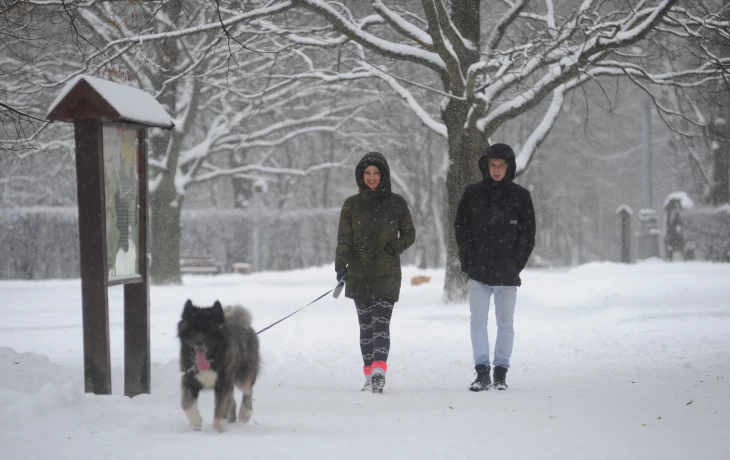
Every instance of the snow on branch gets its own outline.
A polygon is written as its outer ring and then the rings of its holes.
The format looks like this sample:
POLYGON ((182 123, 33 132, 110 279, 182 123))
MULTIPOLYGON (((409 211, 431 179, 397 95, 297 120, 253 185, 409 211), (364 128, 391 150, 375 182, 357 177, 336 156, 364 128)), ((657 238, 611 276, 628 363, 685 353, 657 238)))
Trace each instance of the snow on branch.
POLYGON ((547 95, 565 81, 571 78, 574 73, 561 70, 561 66, 552 66, 551 71, 546 73, 538 82, 529 87, 524 91, 516 95, 509 100, 492 109, 483 117, 477 121, 477 128, 481 131, 491 131, 495 128, 491 125, 495 125, 506 119, 513 118, 517 115, 535 106, 547 95))
POLYGON ((521 149, 516 158, 516 174, 520 174, 526 170, 535 153, 540 145, 545 139, 551 130, 563 106, 565 92, 568 87, 565 85, 561 85, 553 90, 553 96, 550 104, 541 121, 530 135, 521 149))
POLYGON ((223 26, 228 27, 236 25, 246 21, 250 21, 262 17, 267 17, 287 10, 292 7, 292 1, 282 1, 282 2, 260 8, 257 8, 235 16, 222 21, 218 20, 212 22, 178 30, 152 34, 143 34, 109 43, 105 48, 107 48, 121 43, 134 42, 140 43, 181 37, 191 35, 197 35, 205 32, 216 31, 222 28, 223 26))
POLYGON ((655 95, 649 88, 637 79, 629 74, 628 74, 633 83, 643 90, 649 97, 656 108, 658 114, 667 127, 669 129, 686 137, 691 137, 690 133, 681 133, 678 128, 673 127, 669 121, 665 119, 664 114, 683 120, 691 124, 699 126, 703 126, 700 121, 693 120, 681 112, 664 106, 660 101, 660 98, 655 95))
POLYGON ((703 39, 703 32, 707 31, 711 31, 716 33, 726 40, 730 40, 730 21, 720 19, 717 14, 708 12, 705 17, 698 17, 682 7, 673 7, 670 14, 663 18, 663 21, 674 28, 670 30, 677 35, 682 35, 675 29, 680 28, 688 35, 699 39, 703 39))
POLYGON ((513 3, 510 9, 495 25, 490 34, 486 44, 485 54, 489 55, 494 50, 497 48, 506 31, 520 14, 529 0, 519 0, 513 3))
POLYGON ((298 129, 278 137, 274 140, 245 140, 235 145, 235 147, 245 149, 267 147, 274 147, 279 146, 303 134, 318 132, 332 132, 337 133, 340 127, 339 125, 327 126, 329 125, 319 125, 315 126, 310 126, 298 129))
POLYGON ((449 51, 454 54, 460 59, 464 59, 468 53, 476 51, 475 44, 463 37, 460 31, 452 21, 447 10, 444 0, 426 0, 422 2, 428 18, 428 14, 432 9, 435 21, 434 26, 434 33, 437 29, 444 42, 450 49, 449 51))
POLYGON ((244 174, 250 172, 257 172, 272 175, 283 175, 305 177, 328 169, 343 168, 350 168, 349 160, 341 162, 326 162, 311 166, 305 169, 287 168, 274 167, 257 164, 251 164, 234 168, 223 169, 206 163, 205 166, 209 171, 196 177, 193 182, 202 182, 221 177, 244 174))
POLYGON ((36 116, 29 112, 26 108, 14 103, 6 103, 3 98, 0 98, 0 132, 2 132, 0 139, 0 153, 8 152, 13 155, 18 159, 22 159, 32 154, 37 149, 37 139, 39 135, 45 128, 49 122, 36 116))
POLYGON ((646 80, 654 84, 687 88, 697 87, 714 80, 722 80, 728 76, 722 72, 723 68, 730 66, 730 57, 725 57, 716 62, 710 61, 702 64, 696 68, 677 71, 658 73, 651 73, 639 65, 626 62, 611 60, 604 60, 596 61, 595 68, 597 73, 599 72, 604 75, 629 75, 646 80))
POLYGON ((194 146, 181 152, 179 158, 179 167, 182 167, 196 160, 208 157, 214 150, 220 148, 220 144, 232 144, 229 148, 237 147, 241 148, 268 147, 280 145, 298 135, 306 132, 323 131, 332 131, 333 127, 328 124, 314 127, 307 126, 318 123, 328 123, 335 120, 342 121, 342 117, 335 119, 330 117, 346 110, 352 110, 354 106, 348 106, 335 109, 329 109, 308 117, 297 119, 289 119, 273 123, 261 129, 249 133, 231 134, 231 128, 240 125, 247 114, 240 115, 240 119, 229 120, 225 115, 218 115, 207 131, 206 136, 203 140, 194 146), (304 126, 308 128, 301 128, 294 133, 281 136, 276 140, 265 140, 265 138, 285 130, 304 126))
MULTIPOLYGON (((478 97, 484 101, 487 107, 499 96, 508 89, 525 80, 539 70, 545 68, 549 68, 551 73, 542 79, 562 76, 566 80, 570 78, 569 73, 576 70, 581 59, 590 55, 581 44, 571 46, 566 44, 575 32, 574 22, 578 19, 574 20, 562 27, 560 33, 553 42, 546 44, 541 52, 533 51, 519 69, 513 71, 509 70, 515 62, 511 59, 502 59, 502 68, 499 72, 499 77, 494 76, 478 97), (560 63, 559 68, 553 67, 555 63, 560 63)), ((524 52, 527 57, 527 49, 524 52)))
POLYGON ((364 30, 345 17, 328 3, 322 0, 292 0, 292 4, 307 8, 321 15, 340 32, 351 40, 388 57, 422 64, 438 72, 445 70, 446 64, 438 54, 414 46, 397 43, 382 39, 364 30))
MULTIPOLYGON (((485 114, 477 123, 478 129, 490 132, 504 120, 512 118, 529 109, 558 86, 574 78, 577 73, 586 72, 594 76, 611 75, 637 76, 657 84, 691 87, 699 86, 713 79, 724 78, 727 72, 721 71, 730 65, 730 58, 719 57, 701 64, 698 68, 669 73, 651 75, 635 63, 609 60, 604 57, 617 49, 634 43, 642 39, 659 24, 662 18, 668 14, 676 0, 662 0, 657 6, 640 8, 625 14, 624 19, 613 21, 612 26, 606 29, 596 24, 584 31, 591 34, 582 41, 568 42, 578 29, 583 14, 577 14, 560 28, 560 32, 552 43, 544 42, 541 53, 532 53, 517 70, 503 73, 499 78, 491 78, 476 97, 482 100, 485 114), (523 84, 527 78, 537 78, 528 87, 494 109, 491 104, 508 90, 523 84), (541 77, 533 75, 547 67, 545 73, 541 77), (615 71, 610 70, 615 65, 615 71)), ((484 66, 473 68, 474 74, 484 72, 484 66)), ((585 1, 582 8, 589 6, 591 2, 585 1)), ((551 23, 550 17, 546 17, 546 23, 551 23)))
POLYGON ((408 183, 402 178, 398 172, 391 168, 390 176, 394 184, 396 184, 401 190, 401 192, 409 203, 419 203, 420 201, 408 185, 408 183))
MULTIPOLYGON (((372 70, 379 78, 385 82, 404 100, 406 104, 416 115, 424 125, 445 139, 449 138, 445 125, 437 121, 427 112, 410 92, 397 81, 394 77, 374 66, 369 66, 372 70)), ((365 66, 370 64, 363 63, 365 66)))
POLYGON ((589 42, 585 48, 613 48, 637 42, 645 36, 669 11, 672 5, 679 0, 663 0, 660 4, 653 8, 647 8, 637 12, 627 18, 622 27, 609 37, 599 35, 593 38, 593 43, 589 42), (636 25, 642 16, 646 17, 636 25))
MULTIPOLYGON (((305 46, 325 47, 335 47, 343 45, 349 40, 349 36, 343 35, 331 36, 333 26, 315 27, 310 27, 298 29, 293 29, 289 27, 282 27, 274 23, 267 19, 259 19, 250 23, 253 25, 259 26, 261 30, 246 30, 250 33, 260 35, 265 35, 271 33, 284 37, 292 43, 305 46)), ((355 27, 364 31, 372 26, 386 23, 380 15, 369 15, 358 21, 355 27)))
POLYGON ((408 21, 401 16, 385 6, 381 0, 375 0, 373 3, 373 9, 393 28, 400 33, 416 42, 428 50, 433 50, 434 43, 431 37, 424 30, 408 21))
POLYGON ((462 62, 466 62, 469 51, 473 50, 473 44, 468 45, 449 18, 442 0, 424 0, 422 3, 428 22, 428 33, 432 38, 434 46, 438 53, 446 64, 445 70, 449 75, 449 79, 452 85, 458 81, 462 82, 462 87, 466 87, 466 77, 463 73, 462 62))
POLYGON ((289 119, 273 123, 259 130, 250 133, 244 136, 244 140, 249 140, 260 139, 271 135, 283 130, 307 124, 316 123, 325 120, 333 116, 339 116, 343 112, 357 109, 361 105, 358 103, 331 109, 324 110, 316 114, 306 117, 298 119, 289 119))
MULTIPOLYGON (((140 33, 108 42, 105 46, 86 56, 83 67, 79 68, 76 72, 68 74, 63 80, 41 86, 50 87, 64 84, 76 76, 83 73, 91 73, 106 66, 111 62, 134 47, 144 43, 183 38, 187 36, 205 34, 226 27, 235 26, 247 21, 251 21, 261 17, 265 17, 285 11, 293 6, 291 1, 284 1, 275 4, 251 10, 222 21, 218 20, 186 28, 155 33, 140 33), (104 58, 98 63, 98 59, 121 45, 125 45, 122 49, 117 51, 110 57, 104 58), (90 64, 95 61, 95 66, 90 64)), ((45 2, 35 0, 34 4, 63 4, 63 2, 45 2)))

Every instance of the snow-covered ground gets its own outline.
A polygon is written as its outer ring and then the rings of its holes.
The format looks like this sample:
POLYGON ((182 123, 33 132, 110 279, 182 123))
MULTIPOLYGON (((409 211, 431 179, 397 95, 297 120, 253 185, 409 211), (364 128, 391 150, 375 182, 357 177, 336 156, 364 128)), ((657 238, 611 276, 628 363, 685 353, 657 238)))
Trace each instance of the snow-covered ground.
MULTIPOLYGON (((234 426, 225 435, 212 431, 212 393, 203 394, 200 406, 205 422, 202 432, 191 431, 179 406, 176 323, 186 298, 198 304, 243 303, 253 311, 256 329, 262 328, 334 287, 332 266, 292 272, 185 278, 182 286, 153 286, 151 293, 153 393, 130 399, 122 396, 122 288, 110 288, 114 396, 96 396, 83 393, 80 281, 0 282, 0 457, 11 459, 312 459, 612 459, 678 459, 727 460, 730 456, 730 264, 645 262, 634 265, 594 263, 572 269, 525 272, 517 303, 515 349, 508 379, 509 391, 473 393, 466 390, 474 376, 469 339, 469 315, 467 305, 443 305, 440 300, 444 271, 405 269, 401 300, 396 306, 391 330, 393 341, 384 395, 359 393, 362 382, 355 311, 350 299, 327 297, 261 335, 264 368, 255 389, 254 416, 250 425, 234 426), (409 277, 422 274, 434 277, 428 285, 410 286, 409 277)), ((493 310, 490 315, 490 333, 494 333, 493 310)))

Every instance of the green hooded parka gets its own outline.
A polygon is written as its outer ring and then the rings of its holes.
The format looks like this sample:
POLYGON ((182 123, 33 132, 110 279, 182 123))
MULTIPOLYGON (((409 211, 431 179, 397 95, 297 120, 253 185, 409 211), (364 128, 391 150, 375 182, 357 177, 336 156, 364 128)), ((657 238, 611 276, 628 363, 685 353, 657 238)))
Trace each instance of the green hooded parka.
POLYGON ((400 255, 415 242, 415 230, 407 203, 402 196, 392 193, 389 166, 384 156, 377 152, 370 152, 363 157, 357 165, 355 174, 359 193, 346 199, 340 213, 335 261, 335 271, 347 268, 346 297, 356 299, 379 299, 398 302, 402 276, 401 272, 400 255), (366 168, 373 165, 381 171, 381 183, 375 191, 371 191, 364 183, 363 174, 366 168), (383 251, 387 243, 396 253, 395 257, 383 251))

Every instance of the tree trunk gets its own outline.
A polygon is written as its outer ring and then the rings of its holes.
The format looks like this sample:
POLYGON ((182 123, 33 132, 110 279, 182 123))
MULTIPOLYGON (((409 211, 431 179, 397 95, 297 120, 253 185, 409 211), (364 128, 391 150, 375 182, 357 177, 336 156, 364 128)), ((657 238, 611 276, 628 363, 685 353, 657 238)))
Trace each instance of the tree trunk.
MULTIPOLYGON (((444 290, 444 301, 451 303, 462 302, 466 299, 466 277, 461 271, 454 229, 454 222, 459 202, 467 186, 482 179, 477 163, 488 145, 487 136, 476 128, 473 121, 467 125, 467 118, 470 109, 474 108, 473 101, 451 99, 442 112, 442 117, 448 133, 449 168, 446 183, 448 205, 446 214, 447 246, 446 268, 444 290)), ((452 4, 452 20, 463 36, 475 45, 475 49, 479 49, 481 28, 480 15, 480 0, 454 0, 452 4)), ((464 89, 459 82, 444 81, 445 86, 452 94, 463 95, 464 89)), ((475 53, 462 61, 462 71, 465 75, 470 65, 478 60, 479 56, 475 53)))
POLYGON ((712 134, 713 174, 712 198, 711 202, 715 205, 720 205, 730 203, 730 131, 728 123, 723 118, 719 118, 714 120, 713 126, 711 130, 712 134))
MULTIPOLYGON (((179 268, 181 228, 181 211, 184 197, 178 194, 175 183, 175 179, 178 172, 178 162, 186 132, 190 131, 195 115, 190 113, 184 125, 183 133, 174 131, 168 136, 163 136, 158 143, 162 144, 162 139, 167 139, 164 145, 160 145, 158 151, 168 151, 167 169, 161 173, 160 181, 155 191, 151 196, 151 259, 150 270, 152 282, 156 284, 166 284, 181 283, 180 266, 179 268)), ((194 88, 190 97, 190 104, 194 104, 198 96, 198 87, 194 88)))
POLYGON ((455 237, 454 225, 458 204, 467 186, 482 179, 477 162, 488 146, 486 137, 473 126, 465 127, 469 105, 463 101, 451 100, 443 113, 443 119, 448 131, 448 142, 450 164, 446 182, 448 207, 446 215, 447 241, 447 254, 444 293, 444 300, 449 303, 462 302, 466 299, 466 277, 461 271, 457 245, 455 237))
MULTIPOLYGON (((180 284, 181 280, 179 263, 181 230, 180 215, 182 204, 182 197, 178 197, 175 185, 179 156, 184 134, 189 131, 191 114, 180 131, 178 127, 172 131, 163 133, 150 139, 152 150, 150 154, 158 158, 167 157, 166 169, 160 172, 160 179, 158 185, 150 195, 150 277, 153 284, 180 284)), ((167 40, 159 47, 158 64, 164 69, 175 69, 179 59, 179 49, 176 40, 167 40)), ((158 99, 167 109, 169 113, 175 114, 179 82, 174 82, 164 94, 158 99)), ((162 7, 162 11, 170 17, 177 17, 180 13, 180 4, 169 2, 162 7)), ((160 72, 155 77, 155 87, 160 88, 170 75, 165 72, 160 72)))
POLYGON ((176 192, 174 186, 174 174, 165 173, 163 178, 151 200, 151 254, 152 254, 150 267, 151 279, 154 284, 177 284, 181 283, 180 269, 179 265, 181 228, 180 219, 180 203, 176 199, 176 192))

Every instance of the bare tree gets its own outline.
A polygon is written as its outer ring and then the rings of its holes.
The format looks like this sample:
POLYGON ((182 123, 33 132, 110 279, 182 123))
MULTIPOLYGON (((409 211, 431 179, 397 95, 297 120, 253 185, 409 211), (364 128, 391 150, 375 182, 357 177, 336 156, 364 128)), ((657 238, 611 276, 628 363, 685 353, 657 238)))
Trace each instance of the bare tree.
MULTIPOLYGON (((688 175, 675 171, 675 190, 686 187, 695 191, 695 197, 701 202, 712 204, 730 203, 730 134, 727 112, 730 107, 730 81, 724 76, 718 79, 708 79, 698 86, 688 86, 677 85, 662 88, 662 94, 652 95, 665 105, 670 131, 670 144, 675 155, 673 159, 683 170, 691 171, 690 180, 681 180, 688 175)), ((693 36, 693 40, 676 41, 662 44, 659 54, 666 70, 672 72, 677 70, 677 62, 691 61, 696 64, 703 61, 714 62, 717 67, 723 66, 722 56, 728 56, 729 34, 725 31, 712 36, 693 36)), ((725 9, 718 9, 713 18, 716 23, 730 23, 730 11, 725 2, 711 1, 703 4, 705 14, 710 13, 709 8, 718 8, 722 2, 725 9)))

